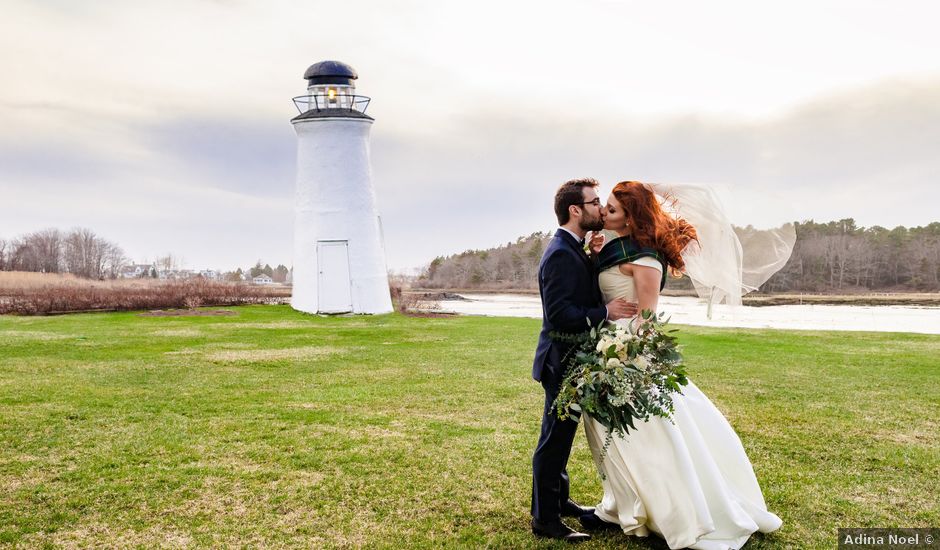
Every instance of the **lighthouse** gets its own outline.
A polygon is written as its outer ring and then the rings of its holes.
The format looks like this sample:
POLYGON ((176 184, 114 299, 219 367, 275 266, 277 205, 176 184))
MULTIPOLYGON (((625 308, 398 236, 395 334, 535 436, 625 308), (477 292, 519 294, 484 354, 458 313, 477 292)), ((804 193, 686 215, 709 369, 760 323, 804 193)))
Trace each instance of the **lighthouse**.
POLYGON ((309 313, 345 313, 378 314, 392 311, 382 233, 371 176, 370 155, 370 132, 374 119, 365 113, 371 98, 356 94, 354 81, 359 77, 351 66, 337 61, 323 61, 311 65, 303 75, 308 84, 307 93, 292 99, 300 114, 291 120, 297 136, 297 163, 292 308, 309 313))

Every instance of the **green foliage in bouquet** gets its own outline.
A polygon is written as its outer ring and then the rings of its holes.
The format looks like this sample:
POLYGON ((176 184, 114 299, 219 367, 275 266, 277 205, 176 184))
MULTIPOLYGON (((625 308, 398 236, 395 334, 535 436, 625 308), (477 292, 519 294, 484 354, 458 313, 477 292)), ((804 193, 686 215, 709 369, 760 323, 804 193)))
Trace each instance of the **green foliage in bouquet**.
POLYGON ((645 421, 654 416, 670 419, 674 410, 673 395, 689 382, 674 330, 666 328, 669 321, 663 313, 658 316, 649 310, 643 310, 638 328, 614 324, 602 325, 580 334, 551 333, 552 338, 573 345, 565 357, 568 369, 554 404, 558 417, 564 420, 585 413, 589 415, 607 428, 604 456, 614 435, 624 436, 636 428, 635 420, 645 421))

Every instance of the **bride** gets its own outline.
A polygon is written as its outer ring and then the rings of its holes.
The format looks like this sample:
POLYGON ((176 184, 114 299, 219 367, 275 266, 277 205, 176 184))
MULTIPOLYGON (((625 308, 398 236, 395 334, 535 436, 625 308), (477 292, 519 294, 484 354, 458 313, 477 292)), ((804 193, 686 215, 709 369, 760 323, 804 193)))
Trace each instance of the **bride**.
MULTIPOLYGON (((604 496, 593 512, 579 518, 586 529, 615 528, 636 536, 647 536, 651 531, 663 537, 670 548, 690 548, 710 550, 740 549, 754 531, 771 532, 779 528, 783 522, 767 509, 758 482, 740 440, 725 417, 691 381, 675 396, 673 422, 656 416, 640 424, 624 438, 615 436, 605 457, 601 459, 607 428, 585 414, 584 428, 596 464, 603 477, 604 496)), ((616 184, 606 204, 605 228, 618 234, 599 251, 600 270, 599 281, 605 302, 621 297, 638 302, 640 310, 656 310, 659 294, 665 282, 666 270, 682 271, 686 266, 682 252, 704 247, 695 228, 687 220, 667 214, 650 185, 629 181, 616 184)), ((595 253, 601 242, 592 240, 595 253)))

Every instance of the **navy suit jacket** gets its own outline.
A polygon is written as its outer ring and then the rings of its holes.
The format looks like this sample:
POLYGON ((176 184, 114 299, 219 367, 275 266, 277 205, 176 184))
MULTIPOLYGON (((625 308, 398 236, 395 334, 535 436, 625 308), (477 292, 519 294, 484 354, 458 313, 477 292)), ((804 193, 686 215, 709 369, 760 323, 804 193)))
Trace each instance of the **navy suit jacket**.
POLYGON ((599 287, 597 268, 585 253, 582 247, 572 235, 563 229, 559 229, 545 250, 539 265, 538 280, 543 312, 543 323, 533 365, 532 377, 539 382, 546 378, 554 384, 561 382, 565 368, 560 362, 571 345, 551 340, 549 333, 553 331, 568 333, 580 333, 592 326, 596 326, 607 317, 607 313, 599 287))

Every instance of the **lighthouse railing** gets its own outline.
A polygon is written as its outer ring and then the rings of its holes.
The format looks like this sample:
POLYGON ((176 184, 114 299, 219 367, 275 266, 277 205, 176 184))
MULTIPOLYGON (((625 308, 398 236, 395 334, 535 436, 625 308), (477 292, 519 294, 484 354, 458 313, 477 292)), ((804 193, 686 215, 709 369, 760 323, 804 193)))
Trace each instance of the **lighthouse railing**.
POLYGON ((370 97, 358 95, 337 95, 332 98, 322 94, 311 94, 294 97, 293 101, 300 114, 313 110, 319 111, 337 109, 354 110, 365 114, 371 99, 370 97))

